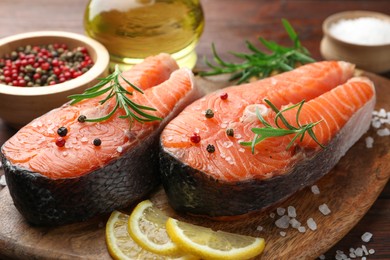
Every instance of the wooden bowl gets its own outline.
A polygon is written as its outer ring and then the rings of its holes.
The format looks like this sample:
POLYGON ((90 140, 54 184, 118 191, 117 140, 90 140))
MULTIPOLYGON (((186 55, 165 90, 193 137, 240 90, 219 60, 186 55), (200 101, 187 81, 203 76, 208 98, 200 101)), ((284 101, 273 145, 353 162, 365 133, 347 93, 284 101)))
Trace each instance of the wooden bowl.
POLYGON ((352 43, 338 38, 330 32, 330 27, 336 23, 343 19, 347 20, 365 17, 371 17, 376 18, 390 22, 390 16, 381 13, 366 11, 348 11, 346 12, 337 13, 328 17, 323 23, 323 30, 324 36, 321 42, 320 50, 324 59, 331 60, 344 60, 356 64, 357 67, 361 69, 376 73, 381 73, 390 71, 390 43, 371 45, 352 43))
POLYGON ((6 54, 10 53, 19 47, 29 45, 44 45, 56 43, 64 43, 71 49, 78 47, 86 47, 94 63, 90 69, 79 77, 57 84, 51 86, 33 87, 17 87, 0 84, 0 118, 13 128, 20 128, 35 118, 51 110, 60 106, 69 101, 68 96, 72 94, 81 93, 87 88, 96 84, 98 78, 105 76, 108 72, 109 58, 108 52, 103 45, 92 39, 85 36, 73 33, 58 31, 40 31, 36 32, 24 33, 0 39, 0 58, 6 54))

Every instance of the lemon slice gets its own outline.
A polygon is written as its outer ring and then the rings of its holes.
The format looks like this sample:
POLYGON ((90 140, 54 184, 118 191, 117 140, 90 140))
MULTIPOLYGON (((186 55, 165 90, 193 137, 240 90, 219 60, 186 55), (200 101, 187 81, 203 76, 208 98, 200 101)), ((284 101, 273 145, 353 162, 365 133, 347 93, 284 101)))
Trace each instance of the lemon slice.
POLYGON ((261 254, 265 246, 265 242, 263 238, 258 238, 236 234, 220 231, 214 231, 211 229, 179 221, 170 217, 166 223, 167 231, 172 240, 184 250, 193 254, 199 256, 203 259, 248 259, 261 254))
POLYGON ((166 231, 166 226, 165 224, 168 218, 162 211, 153 206, 152 201, 146 200, 137 205, 130 216, 128 224, 128 228, 130 236, 141 246, 145 249, 157 254, 167 255, 171 255, 180 252, 179 248, 176 244, 172 242, 166 231))
POLYGON ((108 248, 109 253, 114 259, 121 260, 186 260, 190 260, 199 259, 192 256, 185 253, 181 253, 169 256, 164 256, 155 254, 143 248, 136 243, 131 237, 128 232, 127 227, 129 216, 118 211, 114 211, 111 215, 107 223, 106 228, 106 240, 108 248))
MULTIPOLYGON (((111 256, 115 259, 151 259, 156 256, 156 255, 144 249, 137 244, 130 236, 127 230, 127 224, 129 216, 118 211, 114 211, 111 215, 107 223, 106 228, 106 240, 109 252, 111 256)), ((158 258, 158 255, 156 259, 165 259, 163 258, 158 258)))

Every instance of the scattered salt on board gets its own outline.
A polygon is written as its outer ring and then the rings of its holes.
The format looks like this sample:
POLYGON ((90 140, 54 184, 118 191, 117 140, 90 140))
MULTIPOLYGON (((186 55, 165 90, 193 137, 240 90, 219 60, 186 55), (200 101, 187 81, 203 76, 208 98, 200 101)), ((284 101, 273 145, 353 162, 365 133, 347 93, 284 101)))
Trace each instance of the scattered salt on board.
POLYGON ((332 212, 331 211, 327 205, 328 204, 323 204, 319 206, 319 211, 324 215, 328 215, 332 212))
POLYGON ((277 220, 275 221, 275 225, 279 228, 286 229, 288 228, 290 223, 289 224, 290 218, 286 215, 283 216, 277 220))
POLYGON ((362 241, 365 242, 369 242, 371 239, 373 235, 371 235, 373 234, 369 232, 365 232, 361 237, 362 241))
POLYGON ((317 185, 313 185, 311 188, 312 193, 316 195, 320 194, 320 191, 317 185))
POLYGON ((313 231, 315 231, 317 229, 317 225, 313 218, 309 218, 307 221, 307 224, 309 228, 313 231))
POLYGON ((343 19, 331 25, 329 29, 331 35, 340 40, 351 43, 365 45, 375 45, 390 44, 390 22, 378 18, 372 17, 361 17, 354 19, 343 19))

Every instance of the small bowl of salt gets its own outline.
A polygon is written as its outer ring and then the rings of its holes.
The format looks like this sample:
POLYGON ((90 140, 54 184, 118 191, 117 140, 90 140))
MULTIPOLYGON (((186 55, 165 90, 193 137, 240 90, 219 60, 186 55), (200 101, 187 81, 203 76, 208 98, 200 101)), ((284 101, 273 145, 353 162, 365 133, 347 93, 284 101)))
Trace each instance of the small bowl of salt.
POLYGON ((323 23, 323 28, 324 36, 321 42, 320 50, 323 57, 328 60, 344 60, 355 64, 358 68, 376 73, 382 73, 390 71, 390 16, 380 13, 368 11, 348 11, 330 15, 323 23))

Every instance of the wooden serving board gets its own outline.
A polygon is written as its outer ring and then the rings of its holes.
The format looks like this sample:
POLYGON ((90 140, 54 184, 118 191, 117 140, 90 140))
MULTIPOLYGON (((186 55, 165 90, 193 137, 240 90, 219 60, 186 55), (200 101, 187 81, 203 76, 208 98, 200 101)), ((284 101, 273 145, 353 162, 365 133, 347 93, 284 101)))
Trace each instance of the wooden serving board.
MULTIPOLYGON (((188 216, 178 216, 169 206, 164 192, 161 188, 155 193, 151 195, 151 200, 160 208, 165 210, 167 214, 189 222, 222 230, 266 238, 266 247, 260 259, 312 259, 324 253, 341 239, 362 217, 374 202, 390 178, 390 137, 378 137, 374 130, 371 130, 353 146, 330 173, 316 183, 321 191, 319 195, 313 194, 309 187, 300 191, 285 201, 264 212, 254 213, 239 220, 227 222, 219 222, 206 219, 188 216), (269 213, 276 213, 276 207, 286 207, 291 205, 297 209, 297 220, 307 227, 306 220, 311 217, 316 221, 318 228, 315 232, 308 229, 305 233, 299 233, 296 229, 290 228, 283 230, 276 227, 274 223, 278 216, 271 218, 269 213), (318 206, 325 202, 331 210, 331 215, 324 216, 319 212, 318 206), (374 147, 370 149, 366 148, 364 137, 368 135, 373 136, 375 140, 374 147), (286 231, 286 237, 280 236, 280 231, 286 231), (257 230, 258 226, 264 227, 262 231, 257 230)), ((39 228, 28 225, 13 205, 8 189, 4 188, 0 192, 0 257, 22 259, 110 259, 105 242, 105 226, 108 216, 99 217, 90 221, 54 228, 39 228)), ((366 74, 376 83, 377 93, 377 102, 376 109, 383 108, 390 111, 390 81, 372 74, 366 74)))

